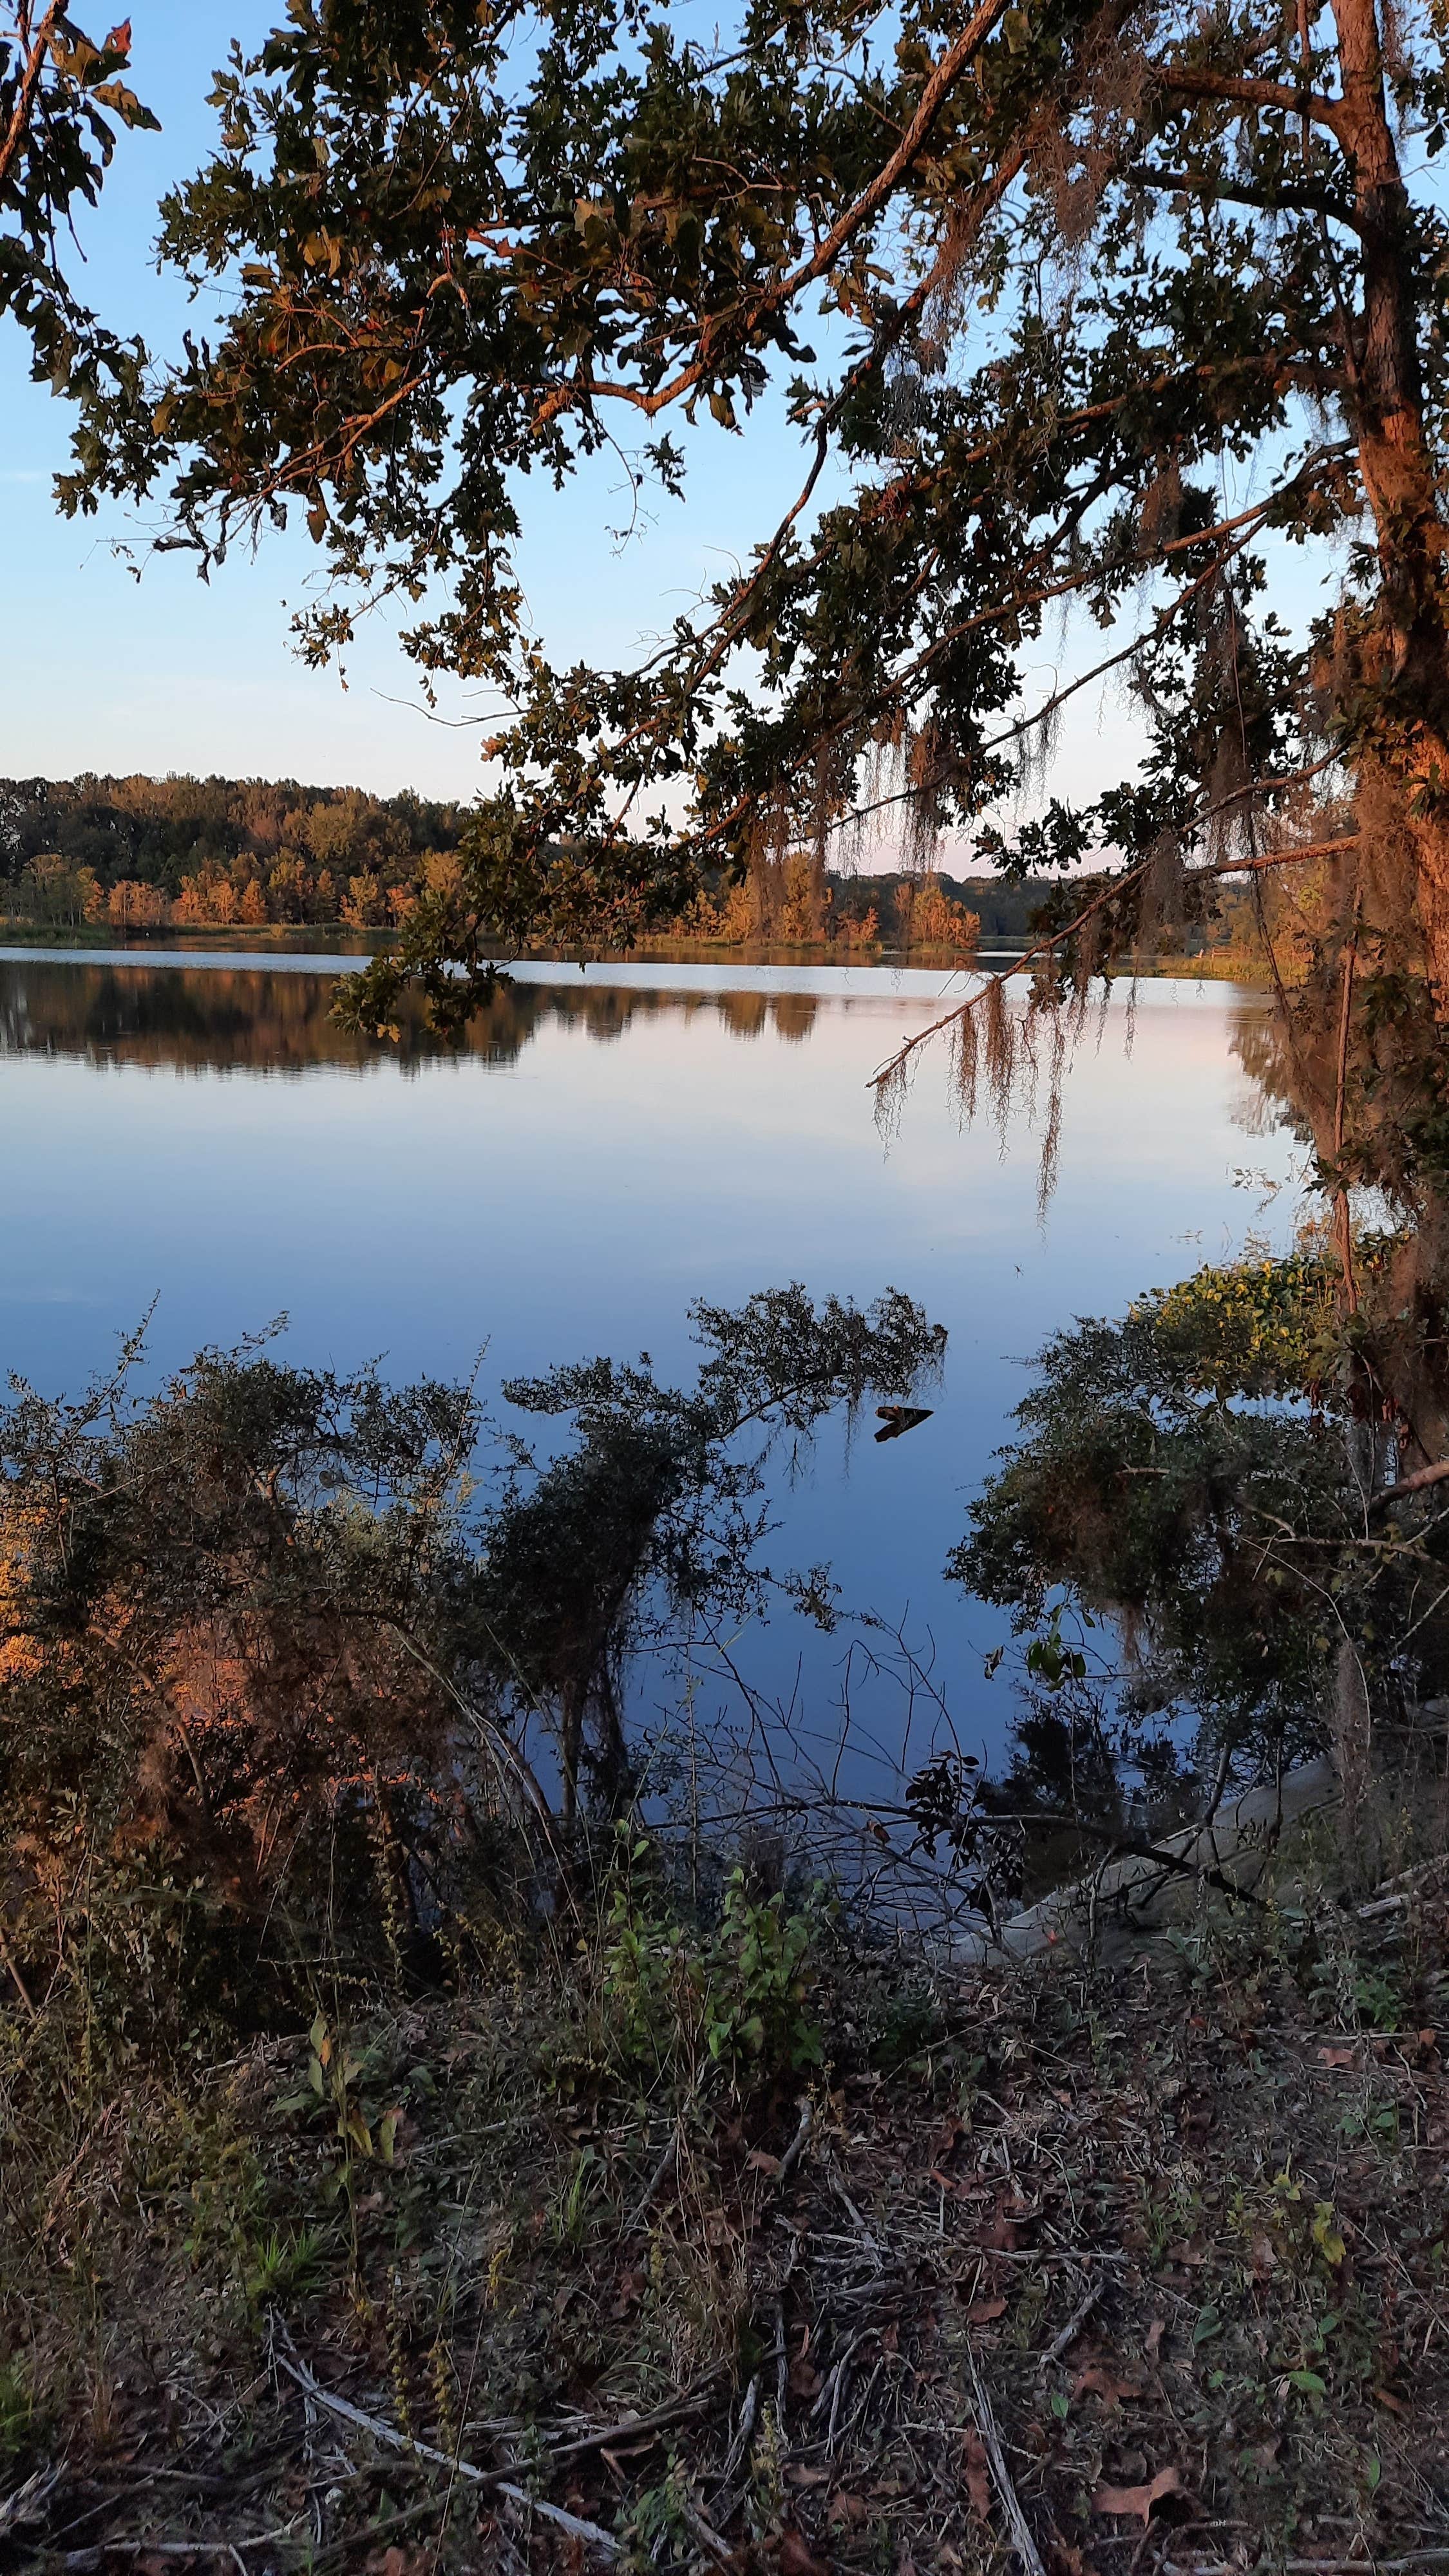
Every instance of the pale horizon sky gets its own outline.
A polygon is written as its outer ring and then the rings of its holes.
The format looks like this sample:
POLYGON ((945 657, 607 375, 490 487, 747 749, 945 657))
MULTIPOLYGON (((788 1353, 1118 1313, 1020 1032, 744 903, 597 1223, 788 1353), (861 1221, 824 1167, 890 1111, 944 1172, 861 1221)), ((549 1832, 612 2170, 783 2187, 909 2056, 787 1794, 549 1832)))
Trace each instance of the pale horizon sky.
MULTIPOLYGON (((68 462, 69 408, 29 381, 22 335, 0 325, 0 523, 10 596, 0 703, 0 775, 65 777, 91 772, 293 777, 305 783, 468 798, 485 783, 467 691, 444 687, 432 722, 392 625, 366 620, 343 687, 335 671, 308 672, 289 649, 288 616, 319 560, 300 526, 228 561, 204 586, 186 555, 151 557, 138 580, 116 545, 145 550, 147 530, 115 508, 90 521, 63 521, 51 502, 50 477, 68 462)), ((800 482, 799 441, 767 407, 737 439, 711 428, 697 434, 686 502, 653 501, 653 524, 621 554, 604 531, 618 509, 616 465, 583 475, 562 495, 526 486, 521 570, 532 614, 554 659, 632 660, 641 639, 657 632, 766 530, 800 482)), ((274 0, 139 0, 134 10, 133 86, 162 119, 162 135, 122 135, 99 210, 79 226, 88 298, 116 329, 139 329, 155 349, 173 346, 190 310, 174 279, 158 280, 150 254, 159 196, 203 159, 215 124, 205 96, 233 33, 253 46, 281 13, 274 0)), ((1067 713, 1057 759, 1072 792, 1089 795, 1128 765, 1140 728, 1121 696, 1088 690, 1067 713)), ((1044 638, 1036 680, 1049 687, 1053 652, 1044 638)))

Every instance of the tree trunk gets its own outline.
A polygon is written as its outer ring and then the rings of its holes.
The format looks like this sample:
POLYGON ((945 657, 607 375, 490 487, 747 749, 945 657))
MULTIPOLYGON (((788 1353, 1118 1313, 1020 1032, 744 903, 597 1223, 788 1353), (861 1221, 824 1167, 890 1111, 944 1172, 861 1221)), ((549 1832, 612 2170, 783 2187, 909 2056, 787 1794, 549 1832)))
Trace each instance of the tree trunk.
POLYGON ((1386 761, 1397 750, 1408 824, 1416 851, 1419 913, 1427 960, 1441 1012, 1449 1012, 1449 644, 1444 615, 1444 559, 1449 536, 1440 512, 1434 464, 1425 433, 1410 209, 1388 113, 1375 0, 1333 0, 1343 95, 1340 135, 1349 161, 1362 248, 1363 303, 1346 353, 1361 479, 1374 518, 1381 575, 1378 668, 1372 675, 1383 692, 1386 761))

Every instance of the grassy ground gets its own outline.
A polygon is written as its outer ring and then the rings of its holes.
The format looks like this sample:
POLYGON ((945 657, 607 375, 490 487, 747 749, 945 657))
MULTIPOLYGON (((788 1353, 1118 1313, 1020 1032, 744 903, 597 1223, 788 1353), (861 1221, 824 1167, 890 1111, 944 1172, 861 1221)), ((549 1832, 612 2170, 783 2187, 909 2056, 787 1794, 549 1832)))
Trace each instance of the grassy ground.
POLYGON ((1449 2564, 1449 2265, 1445 2196, 1448 1879, 1432 1865, 1360 1907, 1325 1894, 1310 1856, 1264 1907, 1203 1906, 1168 1943, 1100 1969, 1062 1953, 1027 1972, 968 1974, 850 1950, 838 1925, 740 1901, 732 1932, 689 1940, 632 1895, 541 1949, 472 1962, 454 1992, 331 2006, 214 2064, 183 2046, 151 2063, 79 2015, 14 1995, 0 2031, 0 2566, 371 2570, 732 2567, 766 2572, 1045 2569, 1057 2576, 1449 2564))

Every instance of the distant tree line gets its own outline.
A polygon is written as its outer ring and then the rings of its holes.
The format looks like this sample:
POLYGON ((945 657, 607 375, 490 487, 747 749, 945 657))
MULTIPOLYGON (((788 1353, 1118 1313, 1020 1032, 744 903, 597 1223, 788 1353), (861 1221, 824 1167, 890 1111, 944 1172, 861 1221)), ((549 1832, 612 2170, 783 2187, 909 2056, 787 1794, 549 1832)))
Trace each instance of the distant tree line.
MULTIPOLYGON (((358 929, 398 927, 422 894, 449 891, 473 807, 405 793, 380 799, 355 788, 320 788, 296 782, 84 774, 70 781, 0 778, 0 885, 9 918, 60 930, 103 924, 120 933, 174 926, 346 925, 358 929)), ((823 878, 809 857, 764 862, 738 883, 719 880, 657 935, 734 947, 759 942, 970 951, 977 936, 1024 937, 1046 888, 1036 881, 965 880, 900 871, 823 878)))
POLYGON ((0 779, 0 870, 11 915, 59 927, 104 921, 121 930, 175 924, 348 923, 357 927, 385 926, 401 918, 418 884, 449 872, 470 807, 403 794, 382 800, 354 788, 323 788, 279 781, 87 776, 68 781, 0 779))

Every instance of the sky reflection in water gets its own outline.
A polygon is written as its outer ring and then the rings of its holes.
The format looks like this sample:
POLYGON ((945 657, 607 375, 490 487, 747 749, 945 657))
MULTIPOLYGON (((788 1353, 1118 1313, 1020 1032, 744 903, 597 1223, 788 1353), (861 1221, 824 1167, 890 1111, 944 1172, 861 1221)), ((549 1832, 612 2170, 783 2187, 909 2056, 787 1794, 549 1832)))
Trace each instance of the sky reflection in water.
MULTIPOLYGON (((1138 989, 1130 1051, 1125 993, 1067 1078, 1058 1188, 1044 1226, 1036 1218, 1036 1147, 1026 1119, 961 1128, 942 1057, 925 1063, 888 1147, 874 1126, 868 1074, 938 999, 943 978, 875 970, 535 968, 499 998, 459 1057, 441 1055, 415 1026, 388 1052, 344 1036, 327 1017, 330 983, 314 961, 136 963, 0 960, 0 1087, 9 1222, 0 1241, 0 1359, 48 1390, 76 1390, 156 1298, 150 1349, 159 1368, 288 1313, 290 1353, 346 1369, 379 1354, 392 1375, 467 1372, 483 1349, 482 1385, 596 1351, 651 1354, 662 1376, 689 1375, 688 1302, 731 1302, 788 1279, 866 1300, 890 1284, 914 1294, 950 1331, 945 1380, 929 1423, 885 1448, 831 1429, 782 1511, 772 1564, 831 1562, 846 1604, 898 1619, 934 1663, 966 1749, 995 1755, 1010 1723, 1009 1685, 981 1671, 1006 1622, 941 1582, 940 1567, 1027 1380, 1020 1362, 1074 1315, 1118 1312, 1134 1294, 1238 1248, 1248 1229, 1284 1238, 1293 1202, 1233 1186, 1236 1167, 1286 1178, 1296 1166, 1291 1139, 1260 1126, 1256 1092, 1234 1056, 1234 1032, 1263 1005, 1227 986, 1148 981, 1138 989)), ((801 1656, 805 1720, 829 1740, 844 1646, 784 1614, 737 1648, 759 1686, 788 1694, 801 1656)), ((863 1713, 900 1751, 897 1703, 878 1697, 863 1713)))

